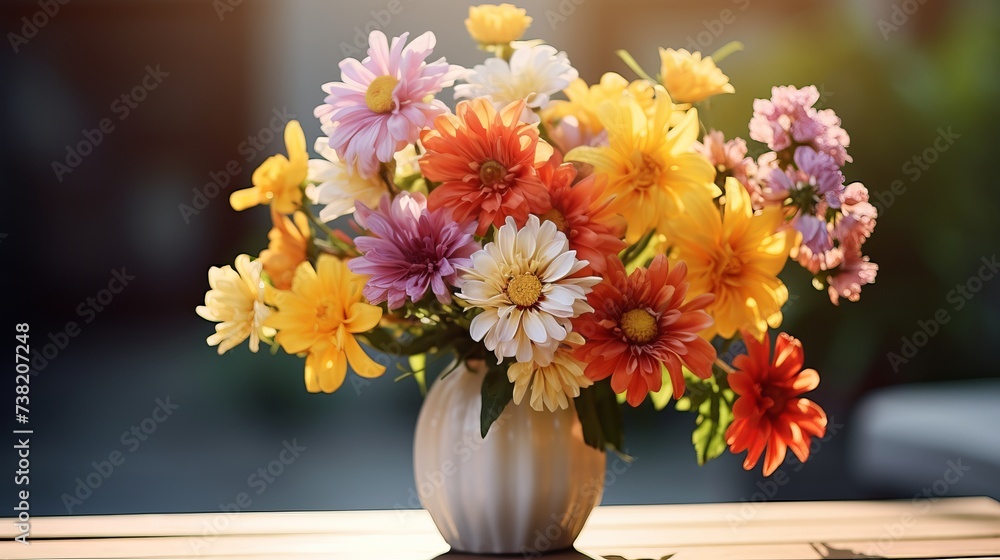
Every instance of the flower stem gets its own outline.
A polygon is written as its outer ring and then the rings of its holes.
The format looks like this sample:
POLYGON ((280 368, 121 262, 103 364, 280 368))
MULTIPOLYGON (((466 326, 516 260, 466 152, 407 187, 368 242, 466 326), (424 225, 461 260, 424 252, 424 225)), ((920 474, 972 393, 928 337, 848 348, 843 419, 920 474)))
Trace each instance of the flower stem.
POLYGON ((715 362, 716 366, 727 374, 727 375, 735 373, 736 370, 722 360, 717 358, 715 362))
POLYGON ((385 183, 390 193, 394 197, 399 193, 399 189, 395 182, 395 173, 396 165, 394 160, 389 163, 380 163, 379 174, 385 183))
POLYGON ((314 216, 312 212, 302 208, 307 217, 316 227, 322 231, 333 241, 334 237, 333 230, 315 216, 314 216))

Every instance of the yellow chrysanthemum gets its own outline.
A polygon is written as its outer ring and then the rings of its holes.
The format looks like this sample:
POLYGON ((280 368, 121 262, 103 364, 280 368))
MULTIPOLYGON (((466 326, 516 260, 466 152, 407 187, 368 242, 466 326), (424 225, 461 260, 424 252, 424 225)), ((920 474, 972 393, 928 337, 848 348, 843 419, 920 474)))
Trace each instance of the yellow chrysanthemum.
POLYGON ((230 197, 231 207, 239 211, 261 204, 269 204, 277 211, 283 214, 290 214, 301 206, 302 192, 300 187, 306 178, 308 167, 308 158, 304 134, 298 121, 292 120, 287 123, 284 134, 288 158, 281 153, 270 157, 255 170, 252 176, 252 187, 233 192, 230 197))
POLYGON ((568 408, 570 401, 580 395, 580 389, 591 386, 594 382, 584 374, 585 365, 572 356, 573 350, 584 343, 583 337, 577 333, 570 332, 554 355, 550 363, 542 367, 533 361, 513 363, 508 369, 508 379, 514 384, 513 393, 513 402, 519 405, 530 387, 531 391, 529 403, 532 408, 539 411, 546 409, 553 411, 568 408))
POLYGON ((354 335, 371 330, 378 324, 382 314, 381 308, 364 302, 362 295, 365 278, 350 271, 344 262, 329 255, 320 255, 315 270, 310 262, 303 262, 296 270, 290 291, 275 291, 271 300, 278 309, 266 320, 266 325, 278 330, 275 340, 290 354, 308 352, 305 367, 305 384, 309 392, 334 392, 341 386, 346 376, 348 363, 358 375, 368 378, 378 377, 384 373, 385 367, 378 364, 364 352, 354 335))
POLYGON ((493 45, 506 44, 520 39, 532 22, 532 18, 526 15, 526 11, 513 5, 505 3, 498 5, 485 4, 477 6, 470 6, 468 19, 464 20, 466 27, 472 38, 482 45, 493 45))
POLYGON ((602 76, 599 83, 589 86, 580 78, 575 79, 563 92, 569 100, 553 100, 542 113, 542 120, 550 130, 563 119, 570 119, 581 137, 581 143, 586 144, 605 129, 598 116, 598 108, 605 101, 618 102, 624 97, 630 97, 637 101, 644 111, 650 110, 654 102, 654 91, 652 86, 647 80, 637 80, 630 83, 617 73, 609 72, 602 76))
POLYGON ((705 157, 692 151, 700 128, 696 109, 689 109, 675 127, 670 126, 674 107, 665 91, 657 85, 657 95, 649 116, 637 100, 625 96, 617 102, 604 102, 598 109, 598 116, 608 135, 608 147, 581 146, 567 153, 565 159, 592 164, 597 172, 608 176, 608 193, 616 195, 610 210, 621 214, 628 220, 627 241, 632 244, 653 228, 666 230, 671 218, 681 211, 681 197, 690 190, 716 196, 718 188, 713 185, 716 171, 705 157))
POLYGON ((686 262, 691 294, 713 293, 717 297, 705 310, 716 320, 710 331, 702 334, 708 337, 717 334, 730 339, 742 327, 759 337, 770 327, 777 328, 782 320, 781 307, 788 299, 787 287, 777 278, 787 259, 786 233, 780 230, 784 218, 780 208, 772 206, 755 215, 749 193, 731 176, 725 183, 725 202, 721 216, 714 201, 707 197, 690 197, 685 200, 684 213, 677 221, 677 233, 668 241, 673 247, 672 260, 686 262))
POLYGON ((274 287, 281 290, 290 289, 297 266, 306 260, 311 233, 306 215, 301 212, 295 212, 294 221, 272 209, 272 218, 273 226, 268 235, 269 243, 268 248, 260 253, 260 260, 274 287))
POLYGON ((661 80, 672 98, 675 102, 693 103, 701 101, 712 96, 724 93, 734 93, 735 91, 728 78, 716 65, 711 56, 702 58, 701 52, 691 53, 685 49, 673 50, 675 49, 659 49, 661 61, 661 80))
POLYGON ((196 307, 196 313, 204 319, 218 323, 215 328, 216 332, 207 339, 209 345, 218 347, 218 353, 221 355, 249 338, 249 347, 252 352, 258 352, 260 339, 274 335, 273 331, 264 327, 263 322, 271 312, 264 300, 265 286, 260 277, 262 264, 259 260, 251 261, 249 255, 241 254, 235 260, 235 270, 232 266, 210 267, 208 276, 211 289, 205 295, 205 305, 196 307))

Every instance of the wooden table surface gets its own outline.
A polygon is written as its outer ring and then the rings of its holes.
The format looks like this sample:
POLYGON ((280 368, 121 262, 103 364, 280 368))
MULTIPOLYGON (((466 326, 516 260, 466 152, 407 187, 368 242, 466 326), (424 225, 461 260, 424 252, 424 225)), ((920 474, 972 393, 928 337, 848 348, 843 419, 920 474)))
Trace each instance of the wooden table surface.
MULTIPOLYGON (((1000 558, 1000 503, 987 498, 955 498, 908 501, 860 502, 734 503, 720 504, 649 506, 608 506, 596 508, 576 545, 578 550, 545 556, 550 560, 601 558, 626 559, 735 559, 906 558, 1000 558)), ((450 552, 425 511, 421 510, 392 511, 171 514, 32 518, 30 547, 10 540, 17 535, 11 518, 0 522, 0 558, 31 558, 93 559, 156 558, 161 560, 186 558, 243 559, 309 559, 459 560, 472 557, 450 552)))

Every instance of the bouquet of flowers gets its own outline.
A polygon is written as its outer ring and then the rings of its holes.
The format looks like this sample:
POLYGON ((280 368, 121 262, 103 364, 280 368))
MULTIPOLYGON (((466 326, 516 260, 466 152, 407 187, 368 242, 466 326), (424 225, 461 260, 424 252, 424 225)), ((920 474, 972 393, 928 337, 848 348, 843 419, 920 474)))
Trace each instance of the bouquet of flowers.
POLYGON ((263 342, 305 359, 305 388, 311 392, 336 392, 351 370, 362 378, 380 377, 392 365, 424 387, 428 370, 445 376, 458 364, 483 361, 483 437, 509 400, 542 411, 575 408, 590 446, 622 448, 620 404, 673 406, 696 414, 692 439, 700 463, 728 451, 747 454, 743 467, 751 470, 762 457, 765 476, 777 469, 789 449, 803 462, 808 457, 810 438, 824 435, 827 418, 821 407, 801 395, 818 386, 818 372, 805 368, 801 342, 785 333, 778 333, 772 354, 770 329, 780 328, 788 291, 779 275, 789 258, 810 271, 835 305, 842 297, 855 302, 878 269, 861 251, 877 220, 862 184, 844 184, 849 138, 833 110, 816 108, 817 88, 774 87, 771 99, 754 101, 748 137, 767 148, 758 158, 749 157, 746 140, 702 127, 699 115, 711 97, 735 92, 717 62, 741 47, 733 43, 711 56, 679 49, 660 49, 660 74, 652 78, 625 52, 618 53, 637 79, 607 72, 592 86, 581 80, 565 53, 538 40, 520 41, 532 20, 522 10, 508 4, 472 7, 465 25, 488 59, 470 70, 431 58, 435 35, 388 37, 373 30, 366 58, 340 61, 341 79, 323 85, 326 98, 314 111, 326 136, 317 138, 311 160, 300 123, 289 121, 284 133, 287 153, 271 156, 253 174, 251 187, 231 194, 234 210, 269 205, 274 225, 258 258, 240 254, 233 265, 209 269, 210 290, 197 314, 219 324, 208 340, 221 354, 248 339, 251 352, 263 342), (449 87, 457 103, 453 110, 440 99, 449 87))

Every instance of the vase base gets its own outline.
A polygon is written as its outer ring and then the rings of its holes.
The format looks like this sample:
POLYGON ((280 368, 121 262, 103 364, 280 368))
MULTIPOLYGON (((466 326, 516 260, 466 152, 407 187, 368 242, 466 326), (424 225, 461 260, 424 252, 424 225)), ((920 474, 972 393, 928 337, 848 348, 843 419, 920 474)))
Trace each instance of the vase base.
POLYGON ((497 559, 512 558, 544 558, 548 560, 593 560, 594 557, 578 551, 572 546, 568 546, 563 548, 541 552, 528 549, 527 550, 504 553, 489 553, 485 552, 481 553, 462 551, 453 548, 452 550, 444 554, 437 556, 432 560, 473 560, 485 558, 493 558, 497 559))

